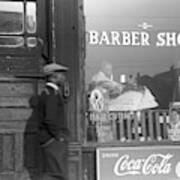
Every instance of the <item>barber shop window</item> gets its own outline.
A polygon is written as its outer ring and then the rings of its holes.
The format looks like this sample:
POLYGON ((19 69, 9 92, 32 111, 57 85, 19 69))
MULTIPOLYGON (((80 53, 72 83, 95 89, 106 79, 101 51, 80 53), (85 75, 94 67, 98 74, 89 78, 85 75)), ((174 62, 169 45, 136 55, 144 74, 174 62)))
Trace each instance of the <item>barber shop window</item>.
POLYGON ((36 1, 0 1, 0 48, 7 48, 28 47, 36 47, 37 43, 36 35, 37 27, 37 17, 36 13, 37 8, 36 5, 36 1))
POLYGON ((119 1, 115 0, 87 0, 85 4, 87 40, 86 47, 87 47, 86 66, 86 81, 87 103, 87 141, 108 142, 117 141, 121 142, 144 141, 168 141, 166 140, 180 141, 180 12, 180 0, 161 0, 157 1, 147 0, 123 0, 119 1))

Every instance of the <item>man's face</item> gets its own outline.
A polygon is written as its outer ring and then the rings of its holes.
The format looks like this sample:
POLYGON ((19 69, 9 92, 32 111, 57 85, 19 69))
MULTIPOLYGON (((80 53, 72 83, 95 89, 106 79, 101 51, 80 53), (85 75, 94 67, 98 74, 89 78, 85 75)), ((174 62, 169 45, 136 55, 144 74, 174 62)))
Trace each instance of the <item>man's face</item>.
POLYGON ((56 72, 54 78, 56 84, 60 85, 64 85, 64 84, 66 80, 66 76, 65 76, 64 72, 56 72))

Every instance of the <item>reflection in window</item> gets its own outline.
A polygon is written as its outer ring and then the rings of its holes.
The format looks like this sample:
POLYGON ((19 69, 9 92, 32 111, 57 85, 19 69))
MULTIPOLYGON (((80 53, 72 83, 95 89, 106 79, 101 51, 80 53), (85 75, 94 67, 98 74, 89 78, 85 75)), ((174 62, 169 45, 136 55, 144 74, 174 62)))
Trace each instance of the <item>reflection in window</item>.
POLYGON ((0 37, 0 47, 10 47, 14 48, 23 46, 24 44, 24 38, 23 37, 19 37, 13 36, 14 37, 10 36, 12 37, 4 36, 2 37, 0 37))
POLYGON ((37 44, 37 38, 33 37, 29 37, 28 36, 27 41, 26 43, 28 47, 35 47, 37 44))
POLYGON ((36 21, 36 4, 33 2, 27 2, 26 11, 26 24, 27 32, 30 33, 35 33, 36 31, 37 26, 36 21))
POLYGON ((23 15, 24 17, 23 3, 21 2, 6 2, 2 1, 4 2, 0 2, 0 34, 19 34, 23 33, 23 15))
POLYGON ((172 128, 172 139, 180 141, 180 126, 177 125, 180 121, 180 112, 172 112, 178 122, 174 124, 174 118, 169 115, 169 108, 172 102, 176 102, 180 110, 180 44, 177 43, 180 30, 180 1, 176 0, 162 0, 158 1, 147 0, 146 3, 141 0, 136 0, 120 1, 114 0, 110 1, 106 0, 101 0, 101 11, 97 8, 97 2, 92 0, 86 2, 86 29, 88 33, 101 32, 103 36, 99 34, 93 36, 94 45, 87 41, 86 72, 87 96, 88 132, 88 140, 94 141, 105 142, 109 141, 111 134, 115 135, 113 140, 128 141, 137 141, 166 140, 170 134, 168 134, 169 127, 172 128), (146 32, 149 40, 146 47, 137 45, 142 43, 141 39, 139 35, 146 32), (162 34, 163 45, 158 47, 160 34, 162 34), (101 67, 102 61, 109 61, 110 65, 101 67), (134 41, 133 33, 138 34, 137 39, 134 41), (134 47, 133 41, 138 42, 134 47), (122 36, 126 33, 126 39, 122 36), (115 35, 113 40, 111 34, 115 35), (152 11, 148 10, 152 7, 152 11), (111 42, 115 43, 112 46, 111 42))

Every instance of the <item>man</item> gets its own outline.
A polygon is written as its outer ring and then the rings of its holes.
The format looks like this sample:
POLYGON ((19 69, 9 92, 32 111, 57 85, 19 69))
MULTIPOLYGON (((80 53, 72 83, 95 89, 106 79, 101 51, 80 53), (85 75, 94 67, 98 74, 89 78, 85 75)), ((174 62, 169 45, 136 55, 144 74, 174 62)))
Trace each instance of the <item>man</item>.
POLYGON ((45 65, 43 70, 47 80, 45 89, 40 96, 39 105, 39 136, 40 144, 42 148, 45 169, 43 176, 43 180, 66 180, 67 172, 67 141, 69 134, 66 124, 65 119, 64 104, 65 104, 69 95, 69 90, 66 79, 65 73, 68 69, 68 68, 56 63, 50 63, 52 64, 45 65))

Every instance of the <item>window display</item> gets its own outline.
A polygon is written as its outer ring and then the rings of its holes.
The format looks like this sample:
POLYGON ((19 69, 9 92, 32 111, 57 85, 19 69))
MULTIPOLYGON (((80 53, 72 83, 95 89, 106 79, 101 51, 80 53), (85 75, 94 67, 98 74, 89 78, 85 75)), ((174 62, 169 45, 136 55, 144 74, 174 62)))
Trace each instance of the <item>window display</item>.
POLYGON ((170 122, 169 107, 171 103, 177 100, 177 90, 176 86, 179 75, 180 63, 180 53, 179 49, 180 45, 180 2, 176 0, 171 1, 167 0, 154 1, 150 0, 145 1, 139 0, 115 1, 101 0, 97 2, 94 0, 89 1, 85 0, 86 23, 87 37, 86 78, 86 87, 88 102, 88 106, 87 110, 91 118, 95 116, 97 120, 89 119, 97 132, 97 140, 99 136, 98 134, 103 128, 103 123, 108 135, 114 140, 121 139, 121 135, 117 135, 122 127, 124 130, 124 138, 128 140, 128 138, 132 139, 137 137, 142 140, 154 139, 159 140, 168 139, 168 130, 170 122), (114 113, 116 117, 111 121, 109 117, 114 113), (105 113, 106 115, 98 115, 98 119, 96 115, 105 113), (107 124, 111 124, 108 129, 107 124))

